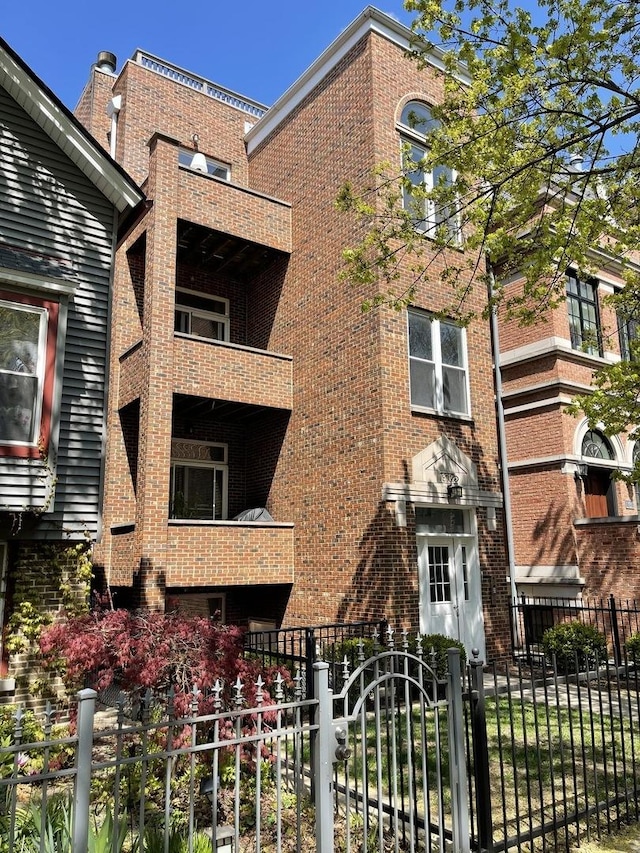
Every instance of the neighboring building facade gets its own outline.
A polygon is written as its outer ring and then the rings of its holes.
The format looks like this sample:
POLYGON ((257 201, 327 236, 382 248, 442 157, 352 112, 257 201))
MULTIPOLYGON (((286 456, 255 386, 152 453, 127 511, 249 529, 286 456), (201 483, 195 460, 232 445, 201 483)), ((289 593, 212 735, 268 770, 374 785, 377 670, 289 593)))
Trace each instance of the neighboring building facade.
MULTIPOLYGON (((612 477, 614 471, 631 472, 638 448, 624 436, 607 437, 601 430, 590 428, 585 418, 568 414, 567 406, 575 395, 589 392, 594 369, 628 356, 629 339, 637 333, 632 323, 620 323, 606 297, 623 288, 622 270, 615 260, 594 252, 592 262, 597 274, 580 278, 575 268, 566 272, 566 302, 534 326, 523 328, 514 322, 500 324, 502 396, 506 429, 516 587, 521 595, 538 598, 558 597, 570 599, 614 596, 622 600, 640 599, 640 547, 637 493, 634 487, 612 477)), ((520 286, 519 280, 506 282, 507 294, 520 286)))
POLYGON ((12 655, 7 641, 10 616, 21 613, 27 629, 62 606, 74 578, 75 546, 89 546, 99 536, 100 496, 104 460, 106 375, 111 280, 118 222, 143 201, 141 191, 13 51, 0 38, 0 667, 0 702, 28 697, 27 677, 38 677, 28 658, 28 643, 12 655))
MULTIPOLYGON (((411 311, 360 310, 364 295, 339 279, 342 250, 360 237, 359 225, 335 208, 335 198, 345 178, 362 187, 381 159, 400 161, 403 141, 420 146, 421 134, 406 116, 437 102, 443 89, 439 54, 422 71, 405 58, 411 32, 387 16, 368 7, 270 109, 140 51, 115 75, 115 57, 93 70, 76 114, 145 190, 149 209, 120 247, 116 266, 103 538, 96 557, 117 603, 180 608, 252 627, 326 623, 387 617, 392 624, 455 636, 494 659, 510 649, 509 597, 489 326, 480 320, 466 330, 431 315, 447 302, 431 285, 420 284, 411 311)), ((425 210, 426 224, 438 213, 425 210)))

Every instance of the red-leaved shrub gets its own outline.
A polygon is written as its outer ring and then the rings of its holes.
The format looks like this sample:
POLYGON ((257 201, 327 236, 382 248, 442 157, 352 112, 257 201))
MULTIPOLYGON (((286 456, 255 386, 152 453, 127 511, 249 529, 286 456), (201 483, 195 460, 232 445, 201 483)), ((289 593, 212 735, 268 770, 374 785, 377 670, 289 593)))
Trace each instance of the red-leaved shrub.
MULTIPOLYGON (((274 666, 263 670, 257 661, 245 659, 242 653, 242 628, 218 624, 206 618, 168 613, 97 609, 85 615, 67 618, 46 628, 41 635, 40 648, 46 667, 60 673, 69 693, 86 685, 89 676, 91 686, 100 691, 115 683, 123 692, 138 695, 146 690, 163 691, 175 688, 175 713, 189 715, 194 685, 201 691, 198 697, 198 713, 205 714, 214 711, 214 696, 211 691, 217 680, 223 685, 222 708, 233 708, 237 679, 243 684, 242 694, 249 708, 255 704, 257 677, 264 679, 263 702, 268 705, 270 698, 269 688, 278 670, 274 666)), ((280 669, 285 680, 289 674, 280 669)))

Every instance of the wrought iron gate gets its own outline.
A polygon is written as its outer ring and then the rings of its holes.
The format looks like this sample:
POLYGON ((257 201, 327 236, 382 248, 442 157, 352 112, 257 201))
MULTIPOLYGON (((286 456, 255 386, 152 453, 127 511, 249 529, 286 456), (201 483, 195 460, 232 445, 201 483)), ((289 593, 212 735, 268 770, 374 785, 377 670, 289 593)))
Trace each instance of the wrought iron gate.
POLYGON ((329 666, 325 662, 315 663, 318 727, 315 742, 315 771, 318 853, 331 853, 335 850, 396 851, 442 853, 445 849, 463 853, 470 851, 466 764, 463 729, 460 654, 457 649, 448 650, 448 675, 441 680, 436 676, 436 661, 418 647, 415 654, 409 652, 406 642, 404 649, 388 648, 365 660, 362 653, 353 673, 345 659, 340 684, 329 688, 329 666))

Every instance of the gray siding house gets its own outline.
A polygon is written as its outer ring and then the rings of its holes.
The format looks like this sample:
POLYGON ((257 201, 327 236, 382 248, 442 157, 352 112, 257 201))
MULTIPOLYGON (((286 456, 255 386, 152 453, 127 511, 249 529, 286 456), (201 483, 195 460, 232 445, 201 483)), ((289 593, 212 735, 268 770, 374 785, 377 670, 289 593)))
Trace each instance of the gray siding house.
POLYGON ((35 676, 28 642, 21 641, 21 634, 40 620, 50 619, 84 582, 78 556, 100 536, 100 506, 105 436, 105 415, 111 286, 117 233, 133 221, 144 194, 13 51, 0 38, 0 703, 25 697, 28 684, 35 676))

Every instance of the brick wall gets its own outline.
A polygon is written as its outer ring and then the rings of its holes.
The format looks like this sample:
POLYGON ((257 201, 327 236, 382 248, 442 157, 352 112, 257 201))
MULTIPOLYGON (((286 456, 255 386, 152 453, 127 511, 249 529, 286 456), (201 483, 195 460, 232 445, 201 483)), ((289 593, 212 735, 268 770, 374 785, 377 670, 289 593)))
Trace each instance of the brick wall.
MULTIPOLYGON (((276 348, 285 347, 294 356, 294 406, 274 488, 273 503, 285 505, 296 524, 296 580, 286 620, 291 623, 386 617, 416 627, 418 611, 417 553, 414 527, 396 528, 390 508, 380 501, 383 482, 410 480, 411 458, 444 433, 477 463, 482 488, 499 492, 490 345, 487 325, 479 320, 468 331, 473 422, 416 414, 410 411, 406 313, 383 309, 361 314, 360 303, 365 295, 340 282, 341 251, 362 236, 353 220, 335 211, 334 201, 345 177, 360 187, 370 181, 370 169, 382 159, 400 162, 400 142, 394 121, 408 98, 438 99, 443 81, 430 68, 420 72, 397 48, 385 40, 372 35, 356 47, 279 126, 250 158, 250 181, 265 192, 292 200, 293 252, 276 314, 272 339, 276 348)), ((490 533, 482 521, 479 525, 480 548, 486 575, 485 608, 494 608, 486 623, 496 635, 490 642, 493 655, 508 644, 508 622, 498 614, 507 612, 506 569, 503 530, 490 533)), ((431 280, 418 288, 416 304, 436 311, 446 305, 447 295, 432 285, 444 262, 435 261, 431 280)), ((472 297, 473 307, 481 308, 485 298, 481 290, 472 297)))
MULTIPOLYGON (((412 458, 444 434, 475 462, 482 490, 500 492, 489 330, 485 322, 474 322, 467 331, 472 418, 464 420, 410 412, 406 313, 383 309, 363 314, 360 306, 364 295, 339 279, 342 249, 362 236, 357 224, 336 210, 334 201, 345 177, 362 187, 371 181, 370 169, 382 159, 401 161, 396 119, 408 99, 438 100, 443 80, 433 69, 418 70, 397 46, 374 34, 357 45, 283 122, 247 163, 243 139, 246 115, 128 62, 113 89, 124 97, 118 128, 118 159, 145 187, 153 205, 121 250, 117 269, 112 391, 105 524, 136 524, 133 531, 105 541, 100 554, 119 579, 127 578, 126 561, 132 561, 135 584, 148 587, 143 601, 160 606, 166 586, 217 585, 293 582, 285 617, 287 624, 383 617, 415 629, 419 617, 415 527, 397 528, 391 507, 381 500, 384 483, 410 480, 412 458), (242 536, 223 526, 206 530, 166 524, 171 435, 196 430, 200 439, 220 440, 221 429, 176 411, 171 424, 174 391, 271 406, 228 441, 230 455, 245 441, 245 499, 262 498, 275 520, 294 523, 290 547, 277 527, 274 542, 242 536), (245 236, 278 249, 294 248, 290 258, 280 257, 244 286, 245 297, 232 324, 232 340, 293 357, 286 367, 292 373, 290 397, 274 386, 270 371, 286 368, 270 355, 260 371, 244 369, 241 351, 173 339, 173 289, 176 284, 225 296, 238 286, 176 263, 176 220, 180 218, 245 236), (201 151, 231 165, 232 181, 285 204, 177 169, 177 146, 191 146, 196 131, 201 151), (266 550, 261 559, 256 542, 266 550)), ((508 647, 506 563, 503 526, 490 532, 482 508, 477 510, 486 622, 493 656, 508 647)), ((416 303, 427 310, 442 310, 450 296, 433 285, 445 262, 438 258, 433 265, 433 279, 419 286, 416 303)), ((480 289, 469 306, 481 310, 486 295, 480 289)), ((230 481, 230 503, 243 500, 230 481)), ((400 289, 412 276, 407 264, 400 289)))
MULTIPOLYGON (((58 618, 63 612, 65 594, 84 602, 88 590, 76 582, 74 568, 76 564, 75 557, 67 555, 68 550, 74 542, 56 543, 12 542, 9 549, 8 572, 8 583, 10 612, 19 611, 32 614, 24 624, 28 626, 40 618, 46 624, 58 618), (69 589, 63 594, 62 585, 69 589)), ((37 633, 33 637, 27 632, 14 632, 11 639, 22 636, 22 647, 9 655, 8 675, 16 680, 15 693, 0 693, 0 705, 10 703, 21 704, 27 707, 42 707, 47 699, 61 694, 62 688, 61 681, 55 676, 43 670, 40 660, 37 633)))
POLYGON ((638 570, 640 563, 640 519, 636 516, 625 521, 617 520, 595 521, 577 525, 575 531, 581 571, 587 581, 584 592, 587 596, 599 598, 611 595, 624 601, 640 601, 640 574, 638 570))

